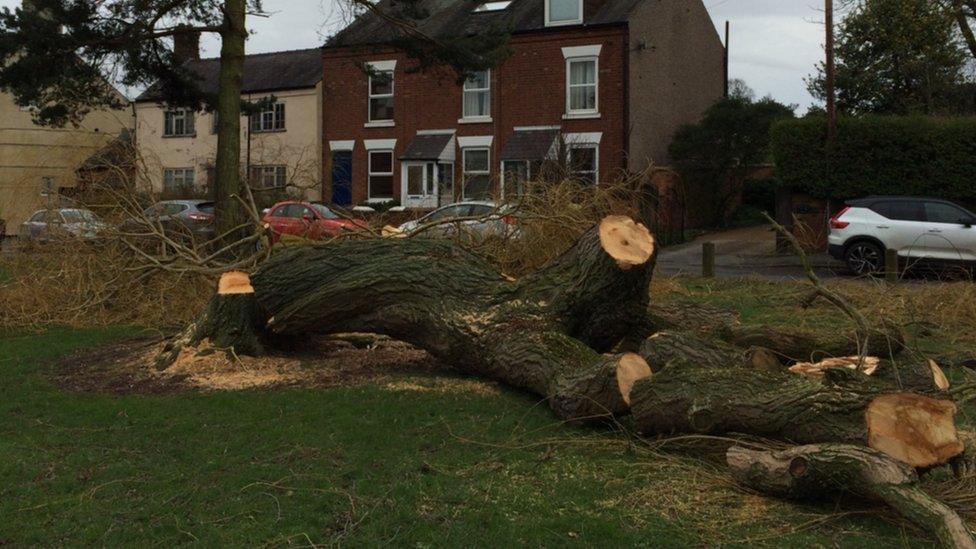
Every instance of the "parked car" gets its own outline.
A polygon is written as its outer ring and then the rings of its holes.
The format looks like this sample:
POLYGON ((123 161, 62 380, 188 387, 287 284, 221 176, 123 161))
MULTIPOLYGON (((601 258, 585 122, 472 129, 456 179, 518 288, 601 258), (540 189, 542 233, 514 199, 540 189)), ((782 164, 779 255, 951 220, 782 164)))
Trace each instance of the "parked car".
POLYGON ((215 238, 214 218, 215 202, 203 200, 168 200, 159 202, 145 210, 140 217, 128 219, 122 225, 121 229, 126 233, 146 234, 161 227, 167 236, 191 236, 199 242, 208 242, 215 238))
POLYGON ((436 235, 448 235, 455 234, 458 229, 468 232, 480 237, 495 236, 512 236, 517 234, 516 221, 513 217, 505 215, 506 207, 500 207, 493 202, 475 201, 465 201, 441 207, 416 220, 407 222, 399 226, 400 230, 407 233, 412 232, 425 225, 442 223, 428 229, 430 233, 436 235), (455 223, 450 223, 452 219, 460 220, 455 223))
POLYGON ((98 237, 100 233, 110 227, 99 219, 94 213, 86 209, 69 208, 38 210, 25 222, 21 224, 19 234, 20 238, 26 241, 40 241, 53 240, 66 237, 87 240, 92 240, 98 237))
POLYGON ((961 263, 971 267, 976 263, 976 215, 961 206, 945 200, 913 197, 887 197, 880 196, 849 201, 844 209, 830 220, 829 254, 845 262, 855 274, 863 275, 879 272, 885 268, 885 249, 895 249, 900 259, 911 262, 924 260, 942 263, 961 263))
POLYGON ((364 221, 345 218, 339 215, 327 206, 321 203, 292 201, 285 201, 278 203, 266 210, 262 221, 272 230, 272 243, 278 242, 282 235, 293 235, 315 240, 319 240, 337 236, 345 232, 361 230, 368 228, 368 224, 364 221))

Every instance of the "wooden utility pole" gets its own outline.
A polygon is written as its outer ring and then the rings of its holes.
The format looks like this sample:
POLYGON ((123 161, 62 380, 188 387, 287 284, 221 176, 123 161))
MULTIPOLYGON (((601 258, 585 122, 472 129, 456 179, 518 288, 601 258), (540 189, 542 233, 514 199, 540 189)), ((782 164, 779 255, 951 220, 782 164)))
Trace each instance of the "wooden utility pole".
POLYGON ((825 11, 825 18, 826 38, 825 47, 826 53, 825 70, 827 125, 827 136, 828 142, 833 140, 836 132, 837 116, 836 110, 835 83, 834 37, 834 11, 833 0, 826 0, 825 11))
POLYGON ((728 99, 730 94, 730 22, 726 20, 725 27, 725 40, 724 63, 724 82, 725 98, 728 99))

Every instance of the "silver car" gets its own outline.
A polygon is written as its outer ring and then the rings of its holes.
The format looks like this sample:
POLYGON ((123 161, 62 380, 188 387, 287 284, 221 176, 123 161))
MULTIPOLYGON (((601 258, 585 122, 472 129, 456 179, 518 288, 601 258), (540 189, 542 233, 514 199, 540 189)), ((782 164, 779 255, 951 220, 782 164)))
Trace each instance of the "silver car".
POLYGON ((453 235, 459 230, 481 237, 494 236, 515 236, 517 232, 514 218, 505 214, 507 207, 484 201, 465 201, 440 207, 420 219, 407 222, 399 226, 400 230, 406 233, 411 233, 427 225, 435 224, 428 231, 433 235, 453 235))
POLYGON ((51 240, 68 237, 88 240, 97 238, 100 233, 109 227, 90 211, 85 209, 63 208, 63 209, 38 210, 25 222, 21 224, 19 235, 24 241, 51 240))

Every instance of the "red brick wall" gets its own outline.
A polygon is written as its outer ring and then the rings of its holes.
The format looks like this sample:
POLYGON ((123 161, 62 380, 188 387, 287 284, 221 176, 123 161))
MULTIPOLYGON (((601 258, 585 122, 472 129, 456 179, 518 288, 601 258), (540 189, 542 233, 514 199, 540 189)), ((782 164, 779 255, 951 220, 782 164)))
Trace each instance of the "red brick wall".
MULTIPOLYGON (((457 129, 457 137, 494 135, 490 163, 495 180, 500 167, 499 154, 517 126, 561 126, 563 133, 602 132, 599 154, 600 179, 607 181, 625 169, 626 148, 625 65, 627 58, 627 34, 625 26, 589 29, 559 30, 516 36, 509 42, 514 54, 492 72, 491 103, 492 123, 461 124, 457 121, 462 117, 462 93, 453 73, 444 69, 422 72, 408 72, 413 63, 402 54, 392 50, 363 52, 350 49, 326 50, 324 54, 324 83, 323 198, 331 199, 331 153, 328 142, 355 140, 353 155, 353 204, 359 204, 367 199, 368 156, 363 141, 367 139, 397 139, 394 157, 398 157, 420 130, 457 129), (565 61, 561 47, 602 44, 599 62, 599 119, 565 121, 565 61), (361 67, 363 62, 397 59, 395 74, 395 127, 366 129, 368 103, 367 78, 361 67)), ((458 149, 455 165, 456 188, 461 188, 461 155, 458 149)), ((400 166, 397 160, 394 170, 394 193, 400 198, 400 166)))

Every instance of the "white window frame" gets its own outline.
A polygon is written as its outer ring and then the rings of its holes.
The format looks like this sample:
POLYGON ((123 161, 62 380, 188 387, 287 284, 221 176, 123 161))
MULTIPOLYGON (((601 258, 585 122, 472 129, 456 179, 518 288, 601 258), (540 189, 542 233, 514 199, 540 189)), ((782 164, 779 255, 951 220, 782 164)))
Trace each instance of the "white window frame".
POLYGON ((255 133, 282 132, 287 128, 286 124, 287 110, 284 102, 279 101, 274 104, 270 108, 254 114, 249 118, 250 132, 255 133), (266 116, 269 116, 269 120, 266 120, 266 116))
POLYGON ((599 55, 591 55, 589 56, 567 57, 565 61, 565 81, 566 113, 563 118, 597 118, 600 116, 599 109, 599 55), (572 109, 571 95, 572 88, 589 87, 591 86, 595 88, 594 98, 595 102, 593 109, 572 109), (573 63, 579 63, 582 62, 594 62, 594 84, 572 84, 571 79, 571 67, 573 63))
POLYGON ((477 72, 486 72, 486 88, 468 89, 468 79, 466 79, 462 86, 462 117, 458 122, 492 122, 491 112, 492 108, 491 101, 491 85, 492 71, 489 69, 477 72), (485 93, 487 96, 487 113, 478 115, 469 115, 465 110, 467 104, 466 97, 468 93, 485 93))
POLYGON ((256 180, 249 181, 252 188, 261 188, 266 189, 287 187, 288 183, 287 176, 287 167, 283 165, 255 165, 251 167, 252 174, 248 174, 252 176, 257 175, 256 180), (270 185, 265 184, 265 179, 270 175, 274 180, 274 184, 270 185))
POLYGON ((163 168, 162 191, 184 189, 191 189, 196 185, 195 169, 191 167, 185 168, 163 168), (175 182, 177 172, 179 172, 179 178, 182 184, 174 184, 169 187, 166 186, 167 174, 168 173, 172 174, 171 180, 175 182), (191 180, 189 184, 186 183, 186 176, 188 172, 191 176, 191 180))
POLYGON ((196 127, 193 110, 185 109, 168 109, 163 112, 164 117, 163 132, 163 137, 194 137, 196 134, 196 127), (176 132, 176 123, 177 119, 181 120, 183 125, 183 130, 180 134, 176 132), (167 132, 167 119, 171 119, 171 132, 167 132))
POLYGON ((508 183, 507 178, 507 171, 505 168, 505 163, 523 163, 526 168, 526 182, 531 181, 532 173, 532 162, 528 160, 511 159, 513 160, 504 160, 500 161, 499 166, 501 177, 500 176, 501 184, 501 188, 500 192, 502 199, 506 199, 506 187, 508 183))
POLYGON ((469 200, 466 194, 467 180, 468 175, 479 176, 487 176, 489 180, 489 188, 491 184, 491 146, 471 146, 462 148, 462 167, 461 190, 461 200, 469 200), (468 171, 466 159, 468 152, 485 151, 487 156, 485 170, 483 171, 468 171))
POLYGON ((600 184, 599 178, 600 172, 600 145, 599 141, 583 141, 581 142, 566 142, 566 158, 567 166, 570 171, 571 175, 575 177, 577 173, 592 173, 590 172, 578 172, 573 165, 572 160, 572 151, 578 149, 594 149, 594 162, 593 181, 594 187, 600 184))
POLYGON ((551 20, 550 5, 552 0, 544 0, 545 10, 545 26, 549 27, 554 26, 560 26, 581 24, 583 21, 583 6, 584 0, 577 0, 578 4, 578 18, 571 20, 565 20, 555 21, 551 20))
POLYGON ((366 127, 383 127, 394 126, 396 113, 395 100, 396 83, 395 80, 395 61, 387 61, 385 62, 375 62, 367 63, 367 67, 369 71, 367 82, 367 122, 366 127), (372 120, 372 103, 374 99, 389 99, 394 102, 393 111, 394 115, 393 118, 372 120), (374 75, 387 73, 390 75, 390 93, 386 94, 373 94, 372 83, 374 75))
POLYGON ((367 191, 368 201, 375 202, 385 202, 393 200, 395 195, 394 190, 395 181, 394 177, 394 168, 396 161, 394 155, 394 151, 391 147, 390 149, 371 149, 367 150, 368 160, 367 191), (391 196, 373 196, 372 185, 372 176, 389 176, 391 181, 391 196), (373 154, 390 154, 390 172, 373 172, 373 154))

